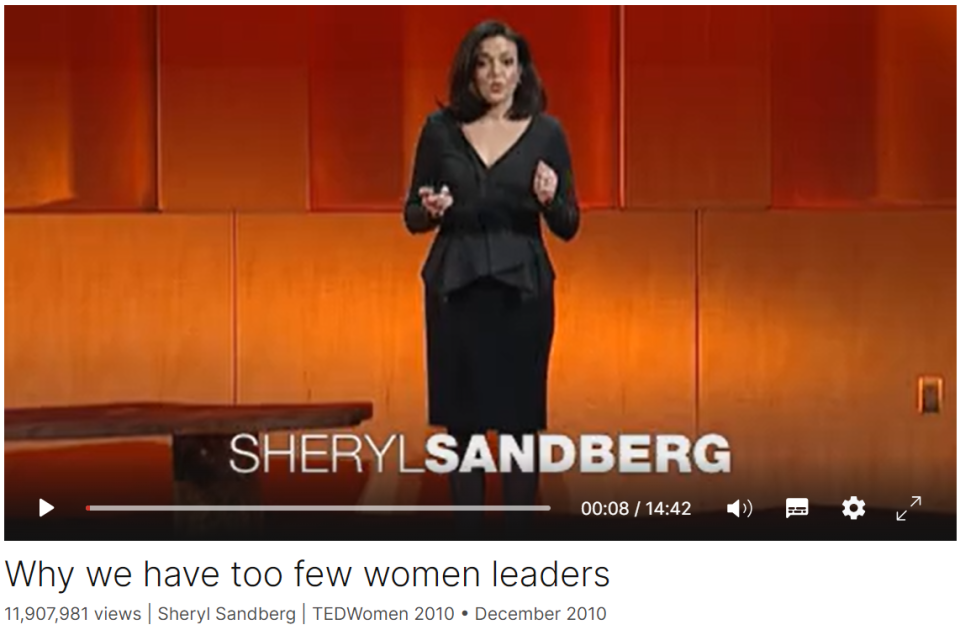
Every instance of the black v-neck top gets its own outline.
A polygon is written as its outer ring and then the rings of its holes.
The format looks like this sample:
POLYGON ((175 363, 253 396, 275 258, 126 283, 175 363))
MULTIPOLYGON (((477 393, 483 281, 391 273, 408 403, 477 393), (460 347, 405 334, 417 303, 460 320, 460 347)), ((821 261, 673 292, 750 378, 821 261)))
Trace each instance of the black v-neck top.
POLYGON ((579 227, 579 209, 575 191, 568 144, 559 121, 546 114, 536 114, 515 143, 493 163, 487 166, 467 139, 457 121, 442 109, 428 116, 418 142, 412 180, 405 206, 404 219, 409 232, 418 233, 439 229, 421 273, 428 290, 444 296, 481 278, 491 277, 516 287, 530 298, 551 291, 555 274, 541 234, 541 215, 551 231, 564 240, 573 239, 579 227), (432 219, 420 203, 418 191, 421 186, 431 186, 437 191, 447 185, 453 198, 453 204, 439 221, 432 219), (558 187, 553 201, 546 207, 534 196, 533 185, 536 166, 541 159, 558 174, 558 187))

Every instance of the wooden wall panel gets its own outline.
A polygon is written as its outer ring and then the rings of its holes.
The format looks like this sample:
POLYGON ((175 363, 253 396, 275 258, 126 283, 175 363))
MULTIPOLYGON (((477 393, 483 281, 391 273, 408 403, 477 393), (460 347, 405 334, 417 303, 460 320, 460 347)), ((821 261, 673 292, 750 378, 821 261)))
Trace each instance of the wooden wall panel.
MULTIPOLYGON (((419 270, 429 240, 406 233, 399 212, 389 215, 318 214, 299 216, 241 215, 238 225, 238 356, 238 394, 239 402, 361 400, 373 401, 374 417, 356 430, 383 444, 393 433, 404 431, 409 465, 422 462, 424 438, 427 434, 426 418, 423 322, 419 270)), ((418 482, 400 483, 395 457, 386 474, 375 475, 368 491, 374 502, 416 501, 418 482)))
POLYGON ((184 212, 207 211, 307 211, 309 126, 308 91, 309 7, 160 7, 160 164, 161 204, 164 211, 184 212))
MULTIPOLYGON (((600 212, 590 214, 576 240, 568 244, 550 241, 557 270, 557 322, 550 376, 550 431, 577 436, 582 433, 695 434, 695 303, 694 214, 670 211, 629 214, 600 212)), ((569 491, 569 510, 579 514, 582 501, 630 500, 695 496, 695 477, 674 474, 586 475, 572 473, 563 475, 569 491)))
POLYGON ((708 479, 706 499, 719 509, 736 498, 782 508, 787 497, 808 497, 812 503, 835 505, 854 494, 870 505, 907 508, 913 495, 923 495, 923 509, 956 509, 956 340, 956 221, 954 212, 900 212, 805 214, 801 211, 766 214, 708 213, 704 222, 701 291, 702 346, 701 431, 717 431, 730 439, 734 454, 733 475, 708 479), (919 415, 916 410, 917 376, 939 373, 945 381, 945 407, 941 415, 919 415))
MULTIPOLYGON (((413 145, 405 146, 403 142, 404 99, 403 86, 408 68, 402 53, 404 40, 403 15, 407 8, 401 7, 323 6, 311 8, 309 129, 310 163, 310 208, 315 211, 396 211, 405 195, 409 176, 405 160, 412 159, 413 145)), ((421 110, 421 119, 428 110, 421 110)))
POLYGON ((624 123, 626 206, 630 208, 694 208, 706 206, 767 207, 770 199, 770 8, 758 6, 736 7, 677 7, 637 6, 625 8, 624 34, 624 123))
POLYGON ((881 202, 911 205, 937 205, 956 206, 956 75, 956 6, 880 6, 878 12, 877 75, 877 138, 878 198, 881 202))
POLYGON ((156 208, 156 16, 154 7, 19 6, 5 9, 5 210, 114 211, 156 208))
POLYGON ((770 97, 772 110, 772 165, 773 206, 796 208, 847 207, 861 205, 872 200, 876 189, 877 74, 876 69, 877 7, 861 6, 786 6, 772 9, 772 80, 770 97))
POLYGON ((240 216, 238 227, 238 349, 239 399, 244 402, 334 400, 373 400, 376 418, 361 428, 381 437, 400 428, 422 429, 423 412, 422 309, 420 302, 419 266, 428 240, 407 235, 398 212, 392 216, 319 215, 315 216, 240 216))
POLYGON ((4 129, 4 200, 6 209, 42 205, 72 199, 73 193, 70 129, 70 82, 68 36, 66 13, 62 7, 12 7, 5 8, 4 129))
POLYGON ((202 402, 230 402, 232 353, 230 281, 230 217, 195 216, 182 218, 157 215, 8 215, 5 220, 5 405, 9 407, 139 400, 202 402))

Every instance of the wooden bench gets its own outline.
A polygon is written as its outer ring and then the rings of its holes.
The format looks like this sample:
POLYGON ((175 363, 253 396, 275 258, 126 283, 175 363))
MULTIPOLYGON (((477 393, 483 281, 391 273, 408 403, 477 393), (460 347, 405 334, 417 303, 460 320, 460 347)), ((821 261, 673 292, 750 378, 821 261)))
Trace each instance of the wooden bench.
MULTIPOLYGON (((260 505, 259 475, 255 474, 238 474, 230 466, 232 437, 239 433, 259 434, 273 431, 323 429, 354 427, 373 416, 372 402, 347 402, 323 404, 268 404, 218 405, 163 403, 121 403, 93 405, 25 408, 9 408, 5 410, 4 430, 6 442, 84 440, 125 437, 166 436, 172 438, 174 501, 180 505, 260 505)), ((254 531, 262 520, 262 512, 177 512, 174 519, 178 530, 187 537, 213 531, 254 531)))

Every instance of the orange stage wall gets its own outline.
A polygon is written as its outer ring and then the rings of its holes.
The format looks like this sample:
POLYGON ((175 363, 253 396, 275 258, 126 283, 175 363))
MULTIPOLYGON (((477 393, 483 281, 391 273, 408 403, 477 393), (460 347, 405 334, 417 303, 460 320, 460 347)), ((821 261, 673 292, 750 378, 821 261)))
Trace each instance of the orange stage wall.
MULTIPOLYGON (((924 508, 955 509, 956 421, 955 400, 955 7, 573 7, 552 10, 549 24, 539 8, 382 8, 359 15, 356 8, 6 7, 6 179, 6 406, 140 399, 229 402, 371 399, 377 415, 364 429, 378 437, 405 430, 415 441, 426 434, 421 290, 417 273, 429 241, 405 233, 398 212, 420 123, 444 92, 446 67, 462 32, 484 16, 500 15, 527 35, 549 92, 551 108, 569 132, 583 205, 591 211, 573 244, 549 243, 559 269, 558 327, 549 389, 552 431, 721 432, 734 444, 734 474, 720 477, 641 476, 615 481, 571 475, 547 481, 548 499, 578 508, 582 499, 685 498, 713 508, 741 494, 777 506, 788 489, 803 489, 812 501, 837 502, 851 493, 839 481, 856 478, 858 497, 893 506, 924 488, 924 508), (938 416, 918 416, 914 407, 916 377, 930 372, 946 378, 945 410, 938 416)), ((420 489, 384 478, 378 493, 414 501, 420 489)))
POLYGON ((365 9, 350 7, 9 7, 6 13, 6 208, 157 209, 168 211, 345 211, 395 210, 407 184, 412 149, 423 118, 445 94, 447 67, 463 31, 487 15, 500 15, 527 35, 550 95, 550 110, 562 119, 570 135, 582 201, 589 208, 768 207, 863 207, 873 205, 952 205, 955 197, 955 7, 562 7, 544 21, 540 7, 425 7, 365 9))

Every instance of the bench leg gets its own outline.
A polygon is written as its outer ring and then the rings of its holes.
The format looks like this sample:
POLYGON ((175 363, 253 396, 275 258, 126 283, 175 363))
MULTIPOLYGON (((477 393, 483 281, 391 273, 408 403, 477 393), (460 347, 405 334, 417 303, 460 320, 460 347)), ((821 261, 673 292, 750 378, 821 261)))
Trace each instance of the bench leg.
MULTIPOLYGON (((175 503, 179 505, 260 505, 259 475, 255 474, 239 474, 230 467, 230 435, 207 435, 174 435, 172 447, 175 503)), ((204 539, 218 536, 252 538, 262 529, 263 513, 259 512, 225 511, 175 512, 175 526, 179 536, 190 539, 204 539)))

